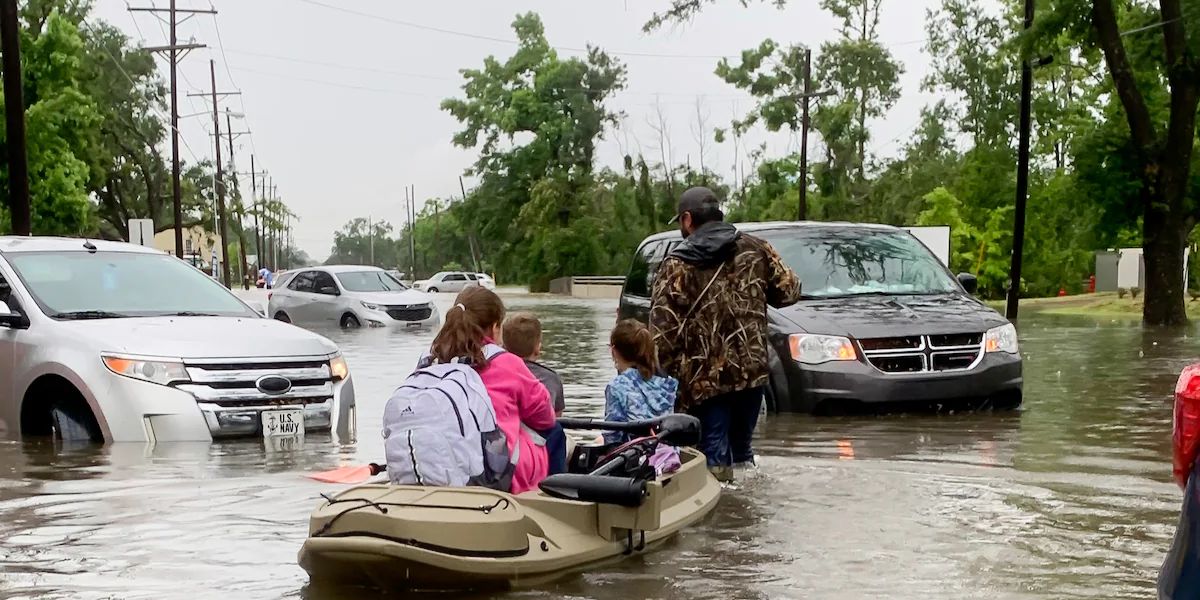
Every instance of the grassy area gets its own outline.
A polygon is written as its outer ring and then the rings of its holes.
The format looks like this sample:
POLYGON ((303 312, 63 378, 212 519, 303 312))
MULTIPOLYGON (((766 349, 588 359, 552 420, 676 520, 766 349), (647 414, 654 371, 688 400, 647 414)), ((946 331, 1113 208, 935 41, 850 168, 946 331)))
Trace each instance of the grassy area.
MULTIPOLYGON (((1124 298, 1119 298, 1117 293, 1097 293, 1058 297, 1021 299, 1020 306, 1022 311, 1026 311, 1049 314, 1078 315, 1105 317, 1122 317, 1134 319, 1141 319, 1143 307, 1143 297, 1133 298, 1128 295, 1124 298)), ((1192 301, 1188 298, 1187 311, 1190 318, 1195 319, 1200 318, 1200 301, 1192 301)), ((1003 312, 1005 305, 1003 300, 987 301, 988 305, 1003 312)))

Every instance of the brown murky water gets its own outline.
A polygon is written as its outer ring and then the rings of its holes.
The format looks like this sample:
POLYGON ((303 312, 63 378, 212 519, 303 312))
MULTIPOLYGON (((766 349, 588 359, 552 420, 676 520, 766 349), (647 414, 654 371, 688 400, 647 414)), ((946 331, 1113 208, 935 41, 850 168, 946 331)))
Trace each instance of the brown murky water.
MULTIPOLYGON (((1026 361, 1026 405, 1020 413, 815 419, 802 416, 771 416, 759 428, 760 474, 724 495, 714 515, 658 551, 546 586, 509 593, 509 598, 1145 598, 1152 595, 1154 577, 1172 535, 1180 494, 1170 481, 1170 395, 1176 375, 1197 353, 1187 334, 1146 333, 1128 324, 1033 316, 1021 323, 1021 342, 1026 361)), ((313 435, 298 450, 268 451, 260 441, 212 444, 119 445, 62 453, 37 445, 0 441, 0 598, 366 598, 362 591, 311 590, 295 559, 319 493, 331 487, 305 479, 302 474, 380 457, 379 416, 384 400, 431 338, 430 334, 322 331, 343 347, 355 378, 359 402, 359 440, 343 447, 313 435)), ((537 310, 547 328, 547 361, 562 368, 572 414, 595 415, 601 410, 604 385, 612 374, 604 343, 615 313, 614 303, 510 295, 510 307, 537 310)))

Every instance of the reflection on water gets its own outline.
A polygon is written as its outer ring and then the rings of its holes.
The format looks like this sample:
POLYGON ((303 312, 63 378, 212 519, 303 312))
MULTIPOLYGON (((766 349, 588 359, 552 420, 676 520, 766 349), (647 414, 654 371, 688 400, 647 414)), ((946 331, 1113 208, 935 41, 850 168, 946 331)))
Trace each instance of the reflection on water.
MULTIPOLYGON (((1170 482, 1170 394, 1178 371, 1194 357, 1188 334, 1148 332, 1122 324, 1030 315, 1022 322, 1021 339, 1026 361, 1026 407, 1019 413, 814 419, 795 415, 771 416, 759 429, 760 472, 745 479, 706 521, 652 553, 598 568, 554 584, 510 593, 510 598, 862 598, 1143 598, 1150 595, 1154 575, 1169 542, 1180 495, 1170 482)), ((301 474, 380 458, 379 417, 383 403, 432 339, 432 333, 323 330, 348 356, 359 398, 358 443, 340 446, 327 436, 311 435, 296 449, 272 450, 259 441, 212 444, 123 445, 57 450, 47 445, 0 442, 0 598, 368 598, 361 590, 311 590, 295 559, 319 493, 332 489, 301 474)), ((603 403, 603 386, 614 375, 605 344, 616 310, 612 302, 510 295, 509 310, 533 310, 545 326, 545 361, 564 375, 570 414, 597 415, 603 403)))

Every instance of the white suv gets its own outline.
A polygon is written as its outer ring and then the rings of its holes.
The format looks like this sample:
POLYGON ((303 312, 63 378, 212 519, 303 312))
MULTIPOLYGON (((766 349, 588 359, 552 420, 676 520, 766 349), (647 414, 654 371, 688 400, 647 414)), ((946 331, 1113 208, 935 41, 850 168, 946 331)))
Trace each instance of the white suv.
POLYGON ((339 323, 343 328, 374 327, 390 327, 408 329, 434 329, 441 323, 438 311, 428 293, 410 289, 382 269, 369 266, 326 266, 299 270, 278 281, 269 296, 269 315, 276 319, 297 324, 339 323))
POLYGON ((473 273, 461 272, 440 272, 426 280, 414 283, 415 288, 433 293, 442 292, 460 292, 468 287, 479 285, 477 275, 473 273))
POLYGON ((163 252, 131 244, 58 238, 0 237, 0 437, 51 435, 69 441, 206 441, 222 437, 294 435, 309 431, 334 430, 341 440, 353 439, 355 424, 355 398, 348 367, 334 343, 313 333, 264 317, 205 274, 163 252))

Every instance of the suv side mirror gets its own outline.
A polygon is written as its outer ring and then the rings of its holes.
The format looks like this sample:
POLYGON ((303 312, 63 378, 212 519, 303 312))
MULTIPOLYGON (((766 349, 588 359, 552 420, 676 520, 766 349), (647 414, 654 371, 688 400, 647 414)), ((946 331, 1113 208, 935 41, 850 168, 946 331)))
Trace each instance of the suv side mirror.
POLYGON ((975 294, 978 288, 978 280, 976 276, 968 273, 961 273, 957 275, 958 281, 965 291, 970 294, 975 294))
POLYGON ((17 311, 12 311, 6 303, 0 301, 0 326, 15 329, 23 329, 28 328, 28 322, 24 315, 17 311))
POLYGON ((336 287, 332 286, 326 286, 321 288, 317 292, 321 294, 337 296, 341 294, 336 287))

